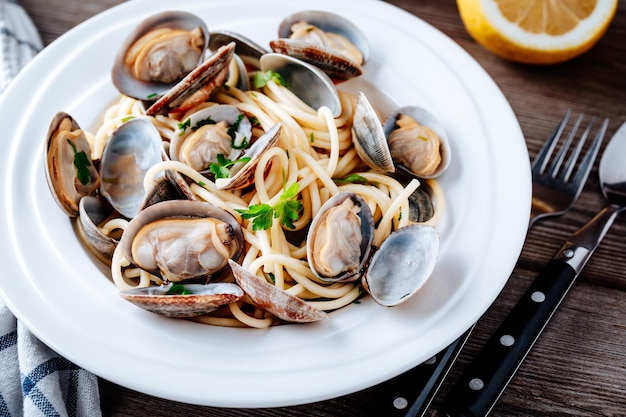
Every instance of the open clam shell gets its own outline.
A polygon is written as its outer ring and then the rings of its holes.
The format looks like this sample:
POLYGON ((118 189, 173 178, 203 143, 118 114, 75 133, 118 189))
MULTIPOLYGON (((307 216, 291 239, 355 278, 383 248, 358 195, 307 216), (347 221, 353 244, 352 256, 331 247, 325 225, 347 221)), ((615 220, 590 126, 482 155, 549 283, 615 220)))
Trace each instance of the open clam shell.
POLYGON ((123 256, 137 266, 168 281, 177 282, 195 278, 210 277, 218 273, 226 267, 228 258, 236 259, 241 255, 244 245, 243 232, 236 220, 230 213, 209 203, 187 200, 171 200, 157 203, 142 210, 128 225, 119 243, 123 256))
POLYGON ((102 178, 100 189, 101 193, 117 211, 128 218, 132 218, 138 213, 146 194, 143 185, 144 175, 154 165, 162 161, 162 140, 158 131, 150 121, 142 118, 136 118, 128 121, 118 127, 112 134, 104 148, 102 157, 100 174, 102 178))
MULTIPOLYGON (((369 45, 365 36, 355 24, 340 15, 324 11, 309 10, 295 13, 287 17, 280 23, 278 33, 279 39, 270 41, 270 46, 273 51, 291 56, 302 60, 322 69, 330 78, 340 81, 359 76, 363 73, 362 65, 369 59, 369 45), (356 49, 356 51, 349 51, 345 45, 338 47, 339 41, 335 40, 330 43, 322 42, 322 36, 296 38, 292 37, 292 30, 297 22, 305 22, 316 27, 327 34, 338 35, 350 42, 349 49, 356 49)), ((312 32, 308 28, 305 32, 312 32)))
POLYGON ((79 217, 82 235, 94 254, 102 261, 109 264, 119 240, 105 234, 97 227, 116 212, 105 199, 92 196, 85 196, 80 200, 79 207, 79 217))
POLYGON ((202 19, 190 13, 181 11, 168 11, 151 16, 140 23, 137 27, 125 40, 116 56, 112 70, 112 80, 117 89, 123 94, 141 100, 154 100, 168 91, 179 81, 203 61, 209 38, 209 30, 202 19), (160 47, 149 62, 150 68, 160 68, 153 71, 161 74, 169 71, 166 66, 174 71, 181 70, 179 74, 175 72, 171 76, 175 78, 171 81, 150 80, 143 80, 136 77, 126 62, 127 53, 140 38, 163 29, 180 30, 190 32, 199 29, 202 37, 201 44, 192 51, 187 50, 185 55, 179 55, 180 48, 179 44, 174 50, 164 52, 164 48, 160 47))
POLYGON ((186 77, 171 88, 168 91, 146 110, 146 114, 152 116, 174 112, 184 112, 190 109, 196 105, 207 100, 211 95, 215 91, 225 83, 228 73, 229 66, 234 54, 235 45, 232 41, 230 44, 221 47, 210 55, 207 59, 186 76, 186 77))
POLYGON ((445 129, 437 117, 426 109, 416 106, 405 106, 397 109, 388 116, 383 124, 382 128, 396 166, 411 174, 420 178, 437 178, 448 168, 451 158, 451 152, 449 140, 445 129), (401 115, 406 115, 422 126, 429 130, 415 128, 412 132, 418 132, 406 140, 402 139, 392 142, 391 137, 392 133, 396 129, 397 121, 401 115), (423 165, 429 165, 431 159, 438 157, 438 162, 435 167, 426 173, 420 170, 423 165), (429 143, 438 140, 437 155, 427 153, 431 149, 429 143), (414 166, 412 161, 418 161, 414 166), (428 130, 437 135, 433 136, 428 130))
POLYGON ((384 306, 394 306, 400 304, 418 291, 432 274, 438 257, 439 249, 439 234, 435 228, 427 225, 414 224, 398 229, 385 239, 378 250, 373 255, 368 268, 362 279, 362 284, 376 302, 384 306))
POLYGON ((209 313, 221 306, 237 301, 244 295, 243 291, 238 285, 230 283, 186 284, 177 284, 178 288, 184 289, 184 294, 172 292, 173 283, 165 285, 152 287, 137 288, 119 293, 123 298, 145 310, 168 317, 179 318, 193 317, 209 313))
POLYGON ((215 183, 218 188, 226 190, 232 190, 246 188, 254 183, 254 179, 255 171, 261 156, 268 150, 278 145, 282 123, 279 122, 274 125, 251 145, 241 156, 250 158, 249 162, 236 164, 231 169, 229 178, 216 179, 215 183))
POLYGON ((55 200, 62 211, 71 217, 76 217, 79 212, 79 202, 85 196, 95 194, 100 186, 100 176, 91 158, 91 149, 86 137, 79 125, 70 115, 64 112, 58 112, 53 118, 49 127, 45 144, 46 156, 44 160, 47 183, 55 200))
POLYGON ((364 199, 358 195, 350 192, 342 192, 329 199, 322 206, 312 221, 307 236, 307 257, 310 268, 317 277, 327 282, 334 282, 353 281, 358 279, 370 254, 374 231, 374 223, 373 216, 364 199))
POLYGON ((276 53, 269 53, 261 57, 260 63, 262 72, 272 71, 281 75, 286 82, 286 87, 305 103, 315 110, 323 106, 328 107, 336 118, 342 114, 342 108, 338 92, 332 80, 323 72, 319 68, 293 57, 276 53))
POLYGON ((252 300, 256 304, 261 308, 269 312, 280 319, 290 322, 305 323, 318 321, 328 317, 328 314, 323 311, 311 306, 299 298, 293 296, 283 291, 259 277, 251 273, 235 262, 229 259, 229 264, 233 272, 236 282, 241 286, 243 290, 252 300))
POLYGON ((248 118, 234 105, 214 105, 195 112, 181 123, 170 145, 170 159, 184 162, 200 172, 206 171, 210 163, 216 161, 217 154, 221 153, 227 159, 234 160, 241 152, 240 148, 245 144, 250 142, 252 134, 252 125, 248 118), (216 135, 202 135, 202 126, 214 125, 223 121, 230 127, 237 127, 233 133, 236 138, 228 138, 226 134, 222 139, 216 135))

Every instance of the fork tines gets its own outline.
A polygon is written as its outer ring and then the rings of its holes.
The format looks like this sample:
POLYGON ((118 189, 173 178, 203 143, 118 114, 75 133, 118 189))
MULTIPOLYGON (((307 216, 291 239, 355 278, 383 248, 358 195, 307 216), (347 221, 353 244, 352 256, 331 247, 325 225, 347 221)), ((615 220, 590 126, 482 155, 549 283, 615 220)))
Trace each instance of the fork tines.
MULTIPOLYGON (((533 161, 532 167, 533 175, 539 175, 543 176, 548 175, 554 180, 560 174, 560 179, 564 184, 569 181, 581 152, 595 122, 594 116, 590 119, 584 131, 580 136, 574 149, 570 151, 573 141, 584 118, 584 112, 579 115, 558 152, 548 167, 552 155, 569 121, 572 111, 568 110, 555 130, 549 139, 543 146, 533 161), (561 167, 569 150, 569 157, 562 170, 561 167)), ((571 182, 577 184, 585 181, 592 167, 599 150, 601 142, 608 125, 608 118, 605 118, 595 136, 581 162, 579 168, 571 182)))

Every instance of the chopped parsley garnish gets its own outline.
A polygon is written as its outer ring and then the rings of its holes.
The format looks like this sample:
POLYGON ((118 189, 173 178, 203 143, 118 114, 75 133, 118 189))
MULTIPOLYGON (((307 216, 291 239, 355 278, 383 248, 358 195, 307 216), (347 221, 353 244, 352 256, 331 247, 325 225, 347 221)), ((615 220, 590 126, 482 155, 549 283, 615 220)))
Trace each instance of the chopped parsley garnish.
POLYGON ((261 125, 257 117, 253 116, 251 117, 249 117, 250 123, 251 121, 252 126, 256 127, 260 127, 261 125))
POLYGON ((249 162, 252 158, 245 157, 232 161, 228 159, 221 153, 217 155, 217 161, 210 164, 209 168, 210 172, 214 175, 216 179, 221 178, 230 178, 230 172, 229 168, 237 163, 245 163, 249 162))
POLYGON ((358 174, 352 174, 342 178, 333 178, 334 182, 339 184, 354 183, 366 185, 370 184, 368 180, 362 176, 358 174))
POLYGON ((76 145, 67 137, 67 141, 72 148, 74 153, 74 157, 73 162, 76 169, 78 179, 82 185, 86 185, 90 179, 90 173, 89 168, 91 164, 88 157, 84 151, 78 152, 76 145))
POLYGON ((215 124, 218 122, 214 121, 210 116, 197 122, 192 128, 193 131, 200 129, 202 126, 215 124))
POLYGON ((244 210, 236 209, 236 211, 240 213, 244 219, 252 219, 253 231, 262 230, 267 230, 272 226, 274 218, 278 218, 281 224, 290 229, 295 229, 293 222, 299 219, 302 204, 299 200, 295 199, 299 191, 299 184, 294 182, 289 188, 284 188, 277 204, 273 207, 267 204, 255 204, 244 210))
POLYGON ((309 136, 310 142, 310 143, 314 143, 315 139, 314 132, 311 132, 309 136))
POLYGON ((178 123, 178 128, 181 132, 180 135, 182 135, 186 130, 188 128, 191 126, 191 120, 192 119, 188 118, 182 122, 178 123))
POLYGON ((183 284, 175 283, 173 283, 169 290, 165 293, 168 295, 186 295, 193 294, 193 292, 189 291, 183 284))
POLYGON ((245 116, 243 114, 239 114, 237 118, 233 124, 228 127, 227 133, 231 139, 231 144, 232 148, 237 149, 244 149, 248 147, 248 138, 237 133, 241 122, 245 116))
POLYGON ((120 120, 124 123, 135 118, 136 117, 131 115, 129 116, 124 117, 120 120))
POLYGON ((260 71, 257 71, 254 76, 254 84, 255 88, 261 88, 266 86, 269 81, 274 81, 276 84, 287 87, 289 86, 285 79, 278 73, 273 71, 268 71, 264 72, 260 71))
POLYGON ((152 100, 157 98, 158 96, 158 94, 157 93, 153 93, 147 96, 146 97, 147 100, 152 100))

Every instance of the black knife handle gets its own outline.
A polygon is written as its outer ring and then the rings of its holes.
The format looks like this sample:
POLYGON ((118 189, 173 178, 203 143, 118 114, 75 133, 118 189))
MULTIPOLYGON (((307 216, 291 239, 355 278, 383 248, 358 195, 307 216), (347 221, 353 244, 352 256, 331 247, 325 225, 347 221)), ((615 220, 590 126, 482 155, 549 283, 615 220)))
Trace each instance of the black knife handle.
POLYGON ((444 411, 448 417, 482 417, 487 415, 526 356, 566 294, 578 275, 574 269, 564 261, 559 259, 552 259, 536 278, 487 343, 454 386, 444 402, 444 411))

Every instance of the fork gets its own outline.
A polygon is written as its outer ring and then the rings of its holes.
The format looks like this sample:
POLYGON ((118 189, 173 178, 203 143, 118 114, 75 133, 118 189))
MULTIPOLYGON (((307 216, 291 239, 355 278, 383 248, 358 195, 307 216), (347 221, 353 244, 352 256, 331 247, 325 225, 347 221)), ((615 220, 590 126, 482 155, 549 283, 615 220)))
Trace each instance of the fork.
MULTIPOLYGON (((592 168, 608 125, 608 119, 605 118, 579 164, 575 173, 574 171, 585 143, 593 127, 595 119, 591 118, 572 150, 572 146, 584 117, 583 112, 579 115, 553 159, 553 155, 568 124, 572 111, 568 110, 541 148, 533 160, 531 167, 532 179, 532 206, 530 215, 529 228, 538 220, 562 215, 568 211, 580 194, 592 168), (566 156, 569 157, 563 166, 566 156)), ((376 387, 384 392, 380 396, 388 401, 380 404, 379 415, 413 417, 424 415, 472 331, 473 326, 460 337, 430 360, 395 378, 376 387), (411 393, 415 399, 411 404, 402 396, 411 393), (416 384, 423 387, 421 391, 415 389, 416 384)))

